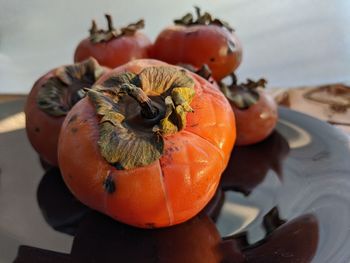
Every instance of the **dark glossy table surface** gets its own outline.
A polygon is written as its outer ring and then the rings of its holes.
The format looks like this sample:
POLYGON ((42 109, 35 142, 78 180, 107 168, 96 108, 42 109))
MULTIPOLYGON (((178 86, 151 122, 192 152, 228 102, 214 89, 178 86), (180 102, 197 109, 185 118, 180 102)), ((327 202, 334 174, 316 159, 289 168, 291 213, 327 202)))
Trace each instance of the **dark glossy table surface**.
MULTIPOLYGON (((223 175, 220 189, 212 201, 199 216, 179 226, 158 230, 139 230, 116 222, 100 214, 90 211, 72 197, 61 180, 58 169, 50 169, 45 172, 30 145, 23 129, 0 133, 0 262, 12 262, 17 256, 17 262, 73 262, 117 262, 294 262, 341 263, 350 261, 350 151, 347 138, 328 124, 299 113, 281 108, 280 119, 276 131, 265 141, 253 146, 235 148, 228 167, 223 175)), ((22 111, 24 99, 0 104, 0 122, 22 111)))

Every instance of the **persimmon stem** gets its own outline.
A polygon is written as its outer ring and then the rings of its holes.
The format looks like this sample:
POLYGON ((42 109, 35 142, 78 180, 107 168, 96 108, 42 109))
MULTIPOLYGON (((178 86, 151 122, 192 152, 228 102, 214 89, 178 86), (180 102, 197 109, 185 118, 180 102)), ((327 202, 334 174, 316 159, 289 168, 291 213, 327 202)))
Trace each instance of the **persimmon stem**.
POLYGON ((150 119, 154 119, 159 113, 158 109, 152 105, 152 101, 145 93, 142 89, 132 84, 123 84, 121 87, 121 91, 126 93, 131 97, 137 101, 141 108, 141 113, 144 118, 150 119))
POLYGON ((209 80, 209 79, 211 76, 212 72, 208 66, 209 65, 205 64, 198 70, 194 72, 199 75, 204 78, 204 79, 209 80))
POLYGON ((197 18, 198 19, 200 19, 201 15, 201 11, 199 7, 197 6, 194 7, 196 12, 197 18))
POLYGON ((230 76, 231 80, 232 81, 231 86, 237 86, 237 75, 236 77, 235 73, 232 72, 229 76, 230 76))
POLYGON ((109 14, 105 14, 105 16, 107 20, 108 27, 108 31, 111 32, 116 29, 114 27, 113 24, 112 16, 109 14))
POLYGON ((97 25, 95 20, 92 20, 92 25, 90 31, 90 35, 97 33, 98 30, 97 25))

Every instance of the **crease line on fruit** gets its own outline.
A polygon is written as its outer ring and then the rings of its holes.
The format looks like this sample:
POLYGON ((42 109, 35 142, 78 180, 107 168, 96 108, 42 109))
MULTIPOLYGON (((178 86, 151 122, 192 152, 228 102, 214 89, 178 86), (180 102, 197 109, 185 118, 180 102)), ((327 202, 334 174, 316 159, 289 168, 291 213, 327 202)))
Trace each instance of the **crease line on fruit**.
POLYGON ((166 205, 167 213, 168 213, 169 221, 170 225, 172 225, 174 220, 173 210, 170 202, 169 201, 167 192, 166 187, 164 180, 164 176, 160 163, 159 159, 158 162, 158 166, 160 178, 160 182, 164 196, 166 205))

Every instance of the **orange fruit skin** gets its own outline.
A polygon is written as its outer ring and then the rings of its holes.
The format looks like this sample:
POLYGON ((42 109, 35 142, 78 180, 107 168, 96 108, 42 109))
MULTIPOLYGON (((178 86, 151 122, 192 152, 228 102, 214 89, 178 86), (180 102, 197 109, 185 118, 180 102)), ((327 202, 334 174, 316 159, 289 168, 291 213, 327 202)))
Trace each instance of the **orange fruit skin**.
MULTIPOLYGON (((135 226, 144 228, 165 227, 181 223, 196 215, 209 201, 213 196, 218 185, 221 175, 227 164, 236 137, 234 116, 230 105, 224 96, 208 82, 195 74, 188 72, 195 82, 195 88, 196 94, 191 104, 194 112, 187 114, 187 123, 185 129, 171 136, 165 136, 164 152, 160 159, 147 166, 126 170, 118 170, 104 160, 100 152, 97 142, 99 138, 98 118, 96 111, 89 98, 85 98, 80 101, 72 108, 63 124, 60 136, 59 147, 59 164, 66 184, 78 199, 90 207, 106 214, 119 221, 135 226), (115 184, 115 192, 107 193, 102 184, 108 175, 112 177, 115 184)), ((167 64, 154 60, 136 60, 113 70, 106 76, 102 77, 97 83, 101 83, 112 74, 128 71, 138 74, 145 66, 159 66, 167 64)))

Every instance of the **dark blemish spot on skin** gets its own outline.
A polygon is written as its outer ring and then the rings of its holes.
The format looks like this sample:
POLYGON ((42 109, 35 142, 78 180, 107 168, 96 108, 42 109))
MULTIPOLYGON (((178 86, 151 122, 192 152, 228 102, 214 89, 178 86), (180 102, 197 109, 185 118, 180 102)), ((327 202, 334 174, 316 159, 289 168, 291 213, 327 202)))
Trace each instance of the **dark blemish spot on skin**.
POLYGON ((228 41, 227 42, 227 47, 228 47, 227 51, 227 55, 231 54, 233 53, 235 48, 235 44, 230 40, 228 41))
POLYGON ((77 115, 76 114, 74 115, 69 119, 68 124, 70 124, 76 120, 77 119, 77 115))
POLYGON ((36 127, 35 130, 35 132, 39 133, 40 132, 40 128, 36 127))
POLYGON ((74 177, 70 174, 68 175, 69 179, 72 179, 74 177))
POLYGON ((115 188, 115 183, 111 174, 108 174, 108 175, 103 183, 103 186, 107 193, 111 194, 115 192, 116 186, 115 188))
POLYGON ((209 61, 214 62, 215 60, 215 58, 213 57, 209 59, 211 60, 209 61))
POLYGON ((195 30, 197 31, 194 31, 186 32, 185 36, 195 36, 199 34, 199 31, 195 30))
POLYGON ((71 131, 73 134, 77 132, 78 130, 78 128, 74 127, 71 129, 71 131))
POLYGON ((113 166, 118 170, 125 170, 125 168, 119 163, 115 163, 113 166))
POLYGON ((89 120, 87 119, 85 119, 84 118, 83 123, 85 123, 89 120))

